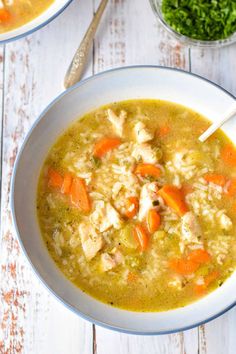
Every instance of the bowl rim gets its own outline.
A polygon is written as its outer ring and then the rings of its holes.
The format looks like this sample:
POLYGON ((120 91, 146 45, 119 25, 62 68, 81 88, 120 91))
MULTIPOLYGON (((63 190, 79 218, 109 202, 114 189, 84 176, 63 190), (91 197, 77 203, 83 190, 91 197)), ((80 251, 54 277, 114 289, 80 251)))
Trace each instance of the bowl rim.
MULTIPOLYGON (((65 4, 56 12, 49 17, 49 18, 38 25, 37 25, 31 29, 27 30, 22 33, 18 35, 11 36, 8 38, 1 40, 0 41, 0 45, 2 44, 6 44, 11 42, 25 37, 32 34, 38 30, 42 28, 47 25, 55 19, 71 4, 73 0, 67 0, 65 4)), ((9 32, 9 35, 11 31, 7 31, 2 33, 7 35, 9 32)), ((15 29, 21 28, 23 26, 20 26, 15 29)), ((44 13, 46 10, 42 12, 44 13)), ((29 22, 26 23, 30 23, 30 20, 29 22)))
POLYGON ((86 315, 71 304, 61 296, 59 295, 48 285, 34 265, 29 256, 26 249, 23 244, 17 224, 14 203, 14 190, 16 174, 20 160, 26 144, 33 131, 37 126, 41 120, 52 107, 66 95, 84 85, 88 82, 94 81, 100 77, 105 76, 110 73, 136 69, 143 69, 150 70, 148 69, 167 70, 175 72, 179 72, 185 75, 189 75, 208 83, 209 84, 214 86, 227 95, 235 100, 236 98, 233 94, 214 82, 197 74, 189 72, 185 70, 165 66, 149 65, 135 65, 133 66, 125 66, 112 69, 101 72, 82 80, 73 86, 65 90, 51 101, 41 113, 32 125, 23 140, 23 142, 17 154, 12 173, 10 187, 10 207, 15 234, 23 252, 29 263, 34 273, 47 290, 64 306, 75 314, 88 321, 93 324, 98 325, 104 328, 127 334, 138 335, 155 335, 170 334, 192 329, 196 327, 211 321, 222 315, 231 309, 236 305, 236 300, 228 306, 214 315, 199 322, 193 323, 192 325, 180 327, 176 329, 164 331, 148 331, 148 332, 125 329, 117 326, 108 324, 93 318, 92 316, 86 315))

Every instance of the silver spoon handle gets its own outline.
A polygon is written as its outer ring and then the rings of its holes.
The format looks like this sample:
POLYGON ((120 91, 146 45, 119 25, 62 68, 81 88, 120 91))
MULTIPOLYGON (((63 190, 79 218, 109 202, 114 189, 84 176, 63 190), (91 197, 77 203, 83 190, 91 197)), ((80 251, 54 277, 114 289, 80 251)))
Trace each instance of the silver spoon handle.
POLYGON ((102 0, 86 33, 81 43, 74 56, 65 76, 64 83, 65 88, 68 88, 78 82, 81 78, 88 61, 89 52, 93 42, 94 37, 102 16, 108 2, 108 0, 102 0))

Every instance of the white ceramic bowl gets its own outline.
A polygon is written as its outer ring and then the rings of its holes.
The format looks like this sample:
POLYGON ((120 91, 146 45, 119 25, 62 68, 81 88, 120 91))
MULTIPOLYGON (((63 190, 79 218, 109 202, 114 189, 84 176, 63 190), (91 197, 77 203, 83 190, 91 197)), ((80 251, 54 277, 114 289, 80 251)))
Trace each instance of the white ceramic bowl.
MULTIPOLYGON (((42 114, 38 119, 27 136, 16 161, 12 180, 11 199, 13 218, 20 243, 32 266, 39 277, 51 292, 65 305, 76 313, 93 322, 106 327, 130 333, 141 334, 157 334, 174 332, 190 328, 212 319, 223 313, 234 305, 236 301, 236 272, 220 288, 202 299, 188 306, 166 312, 152 313, 138 313, 117 309, 100 302, 82 292, 68 280, 64 276, 56 266, 48 253, 40 234, 39 226, 37 222, 35 200, 39 173, 47 153, 57 137, 65 130, 72 121, 90 111, 100 106, 111 102, 135 98, 156 98, 179 103, 201 113, 213 121, 221 116, 224 112, 234 101, 234 97, 216 85, 200 77, 185 72, 163 67, 130 67, 114 70, 99 74, 84 81, 60 95, 42 114)), ((232 140, 236 143, 236 118, 224 125, 224 130, 232 140)))
POLYGON ((59 15, 60 13, 64 11, 66 7, 70 4, 72 0, 55 0, 53 4, 45 11, 37 17, 31 21, 22 26, 19 27, 13 30, 0 34, 0 44, 8 42, 12 40, 18 39, 22 37, 30 34, 37 30, 46 25, 59 15))

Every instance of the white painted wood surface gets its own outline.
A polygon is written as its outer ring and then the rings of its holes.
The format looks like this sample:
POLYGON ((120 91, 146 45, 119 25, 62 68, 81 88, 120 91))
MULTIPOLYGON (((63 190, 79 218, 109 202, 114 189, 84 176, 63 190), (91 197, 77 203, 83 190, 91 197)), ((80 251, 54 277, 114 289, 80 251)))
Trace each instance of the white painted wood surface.
MULTIPOLYGON (((62 85, 64 74, 75 50, 85 31, 99 0, 75 0, 68 9, 55 21, 40 31, 24 39, 6 45, 0 48, 0 95, 2 124, 0 128, 1 136, 1 158, 2 164, 1 197, 0 278, 0 354, 14 354, 18 353, 35 354, 144 354, 232 354, 236 353, 236 309, 231 310, 223 316, 203 326, 185 332, 169 335, 148 337, 134 336, 117 333, 97 327, 81 319, 65 308, 53 298, 35 276, 18 245, 12 225, 9 209, 9 187, 13 164, 20 145, 31 124, 46 105, 64 89, 62 85)), ((90 62, 85 76, 118 66, 144 64, 164 65, 182 68, 202 75, 218 83, 235 94, 236 46, 217 50, 190 49, 181 45, 167 35, 157 23, 151 11, 148 0, 111 0, 95 40, 90 62)))

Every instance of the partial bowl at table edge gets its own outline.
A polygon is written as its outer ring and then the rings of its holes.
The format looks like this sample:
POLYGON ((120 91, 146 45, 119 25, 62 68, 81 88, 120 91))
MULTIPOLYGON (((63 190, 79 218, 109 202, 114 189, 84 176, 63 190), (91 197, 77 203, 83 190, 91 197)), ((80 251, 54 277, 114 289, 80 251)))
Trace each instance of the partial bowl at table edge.
POLYGON ((57 10, 48 16, 46 16, 52 5, 40 14, 35 18, 28 22, 12 30, 1 33, 0 34, 0 44, 5 44, 22 38, 29 35, 33 34, 33 33, 47 25, 61 14, 70 4, 73 0, 65 0, 64 4, 61 5, 63 6, 59 6, 57 10), (41 18, 42 16, 42 20, 38 20, 41 18))

